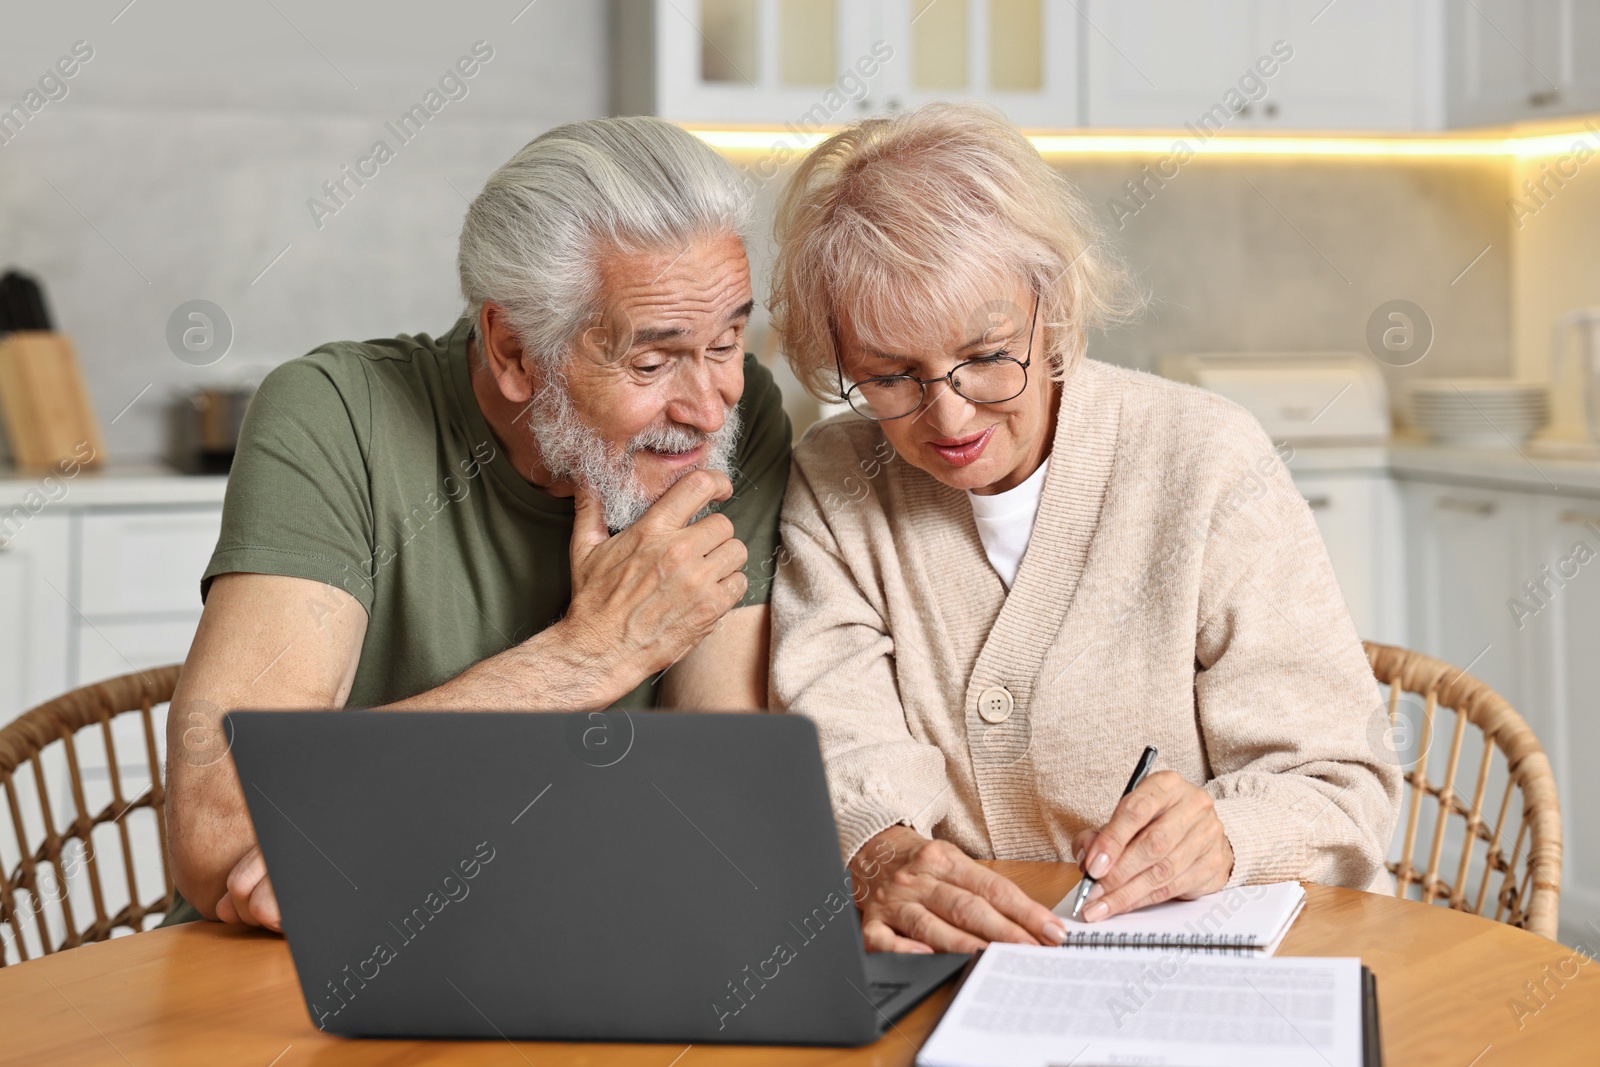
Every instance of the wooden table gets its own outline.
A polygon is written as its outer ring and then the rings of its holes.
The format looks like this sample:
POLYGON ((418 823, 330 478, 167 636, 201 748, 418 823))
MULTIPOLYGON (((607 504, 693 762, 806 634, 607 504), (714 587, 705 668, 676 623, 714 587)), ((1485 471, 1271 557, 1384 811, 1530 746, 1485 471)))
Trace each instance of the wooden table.
MULTIPOLYGON (((91 945, 0 971, 0 1064, 134 1065, 227 1064, 285 1067, 313 1064, 384 1064, 621 1065, 691 1067, 707 1064, 907 1065, 953 995, 948 987, 930 997, 876 1044, 859 1049, 477 1042, 357 1041, 328 1036, 313 1028, 283 939, 257 930, 197 923, 91 945)), ((1475 916, 1351 890, 1308 885, 1308 904, 1280 949, 1280 955, 1358 955, 1377 975, 1387 1067, 1477 1067, 1600 1063, 1600 966, 1554 942, 1475 916)), ((1053 906, 1078 877, 1068 864, 999 862, 991 865, 1041 901, 1053 906)))

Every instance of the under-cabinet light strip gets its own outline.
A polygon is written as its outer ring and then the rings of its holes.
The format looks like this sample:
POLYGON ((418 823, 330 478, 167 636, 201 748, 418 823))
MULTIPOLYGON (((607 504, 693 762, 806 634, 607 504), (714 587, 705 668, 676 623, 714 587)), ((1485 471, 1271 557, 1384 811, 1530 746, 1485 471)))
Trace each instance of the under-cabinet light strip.
MULTIPOLYGON (((1189 130, 1157 133, 1030 133, 1030 140, 1044 156, 1099 155, 1167 155, 1186 150, 1196 155, 1403 158, 1556 156, 1579 151, 1600 152, 1600 124, 1591 121, 1569 131, 1523 136, 1435 136, 1245 135, 1216 134, 1206 137, 1189 130)), ((718 150, 773 155, 803 152, 824 140, 826 132, 772 129, 722 129, 689 127, 691 132, 718 150)))

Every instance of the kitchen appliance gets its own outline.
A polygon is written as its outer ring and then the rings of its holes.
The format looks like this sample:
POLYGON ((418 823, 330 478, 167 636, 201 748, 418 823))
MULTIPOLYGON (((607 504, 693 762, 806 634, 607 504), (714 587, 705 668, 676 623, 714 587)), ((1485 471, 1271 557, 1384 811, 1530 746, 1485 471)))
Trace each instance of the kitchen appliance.
POLYGON ((1466 448, 1510 448, 1524 443, 1547 424, 1549 416, 1549 390, 1542 384, 1510 381, 1506 379, 1425 379, 1411 383, 1408 390, 1411 423, 1439 444, 1466 448))
POLYGON ((1585 435, 1589 442, 1600 444, 1600 307, 1574 310, 1557 319, 1554 326, 1552 365, 1553 381, 1563 381, 1569 365, 1570 353, 1575 347, 1581 378, 1585 435))
POLYGON ((171 421, 169 460, 182 472, 198 474, 225 474, 229 472, 246 410, 255 392, 255 385, 236 384, 197 388, 181 394, 175 399, 170 410, 171 421))
POLYGON ((1391 436, 1388 396, 1383 376, 1369 358, 1354 352, 1274 352, 1252 353, 1198 352, 1165 354, 1157 358, 1157 370, 1163 377, 1200 386, 1240 403, 1256 417, 1271 438, 1299 443, 1383 443, 1391 436))

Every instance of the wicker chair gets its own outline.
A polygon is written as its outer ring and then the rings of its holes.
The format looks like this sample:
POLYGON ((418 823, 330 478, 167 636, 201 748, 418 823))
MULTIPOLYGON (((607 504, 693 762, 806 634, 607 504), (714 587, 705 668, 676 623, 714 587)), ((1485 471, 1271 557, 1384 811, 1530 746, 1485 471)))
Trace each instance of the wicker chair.
POLYGON ((1497 880, 1492 918, 1556 939, 1562 862, 1562 842, 1558 793, 1549 760, 1528 724, 1504 699, 1481 681, 1442 661, 1401 648, 1365 642, 1367 655, 1378 681, 1389 687, 1388 714, 1391 727, 1396 723, 1402 692, 1423 698, 1416 761, 1407 775, 1402 844, 1398 860, 1387 864, 1396 879, 1398 896, 1417 894, 1421 900, 1485 916, 1490 885, 1497 880), (1458 789, 1458 771, 1469 723, 1481 736, 1476 778, 1469 800, 1458 789), (1452 880, 1440 877, 1447 828, 1453 818, 1464 821, 1464 838, 1452 880), (1437 782, 1428 777, 1433 742, 1444 735, 1437 722, 1441 710, 1452 715, 1449 750, 1437 782), (1485 801, 1496 753, 1503 757, 1505 784, 1494 821, 1485 820, 1485 801), (1418 830, 1426 796, 1438 804, 1423 866, 1414 861, 1422 844, 1418 830), (1468 884, 1480 841, 1484 846, 1476 892, 1469 892, 1468 884), (1512 796, 1521 793, 1520 815, 1512 810, 1512 796), (1515 818, 1515 836, 1509 835, 1508 815, 1515 818))
POLYGON ((173 900, 173 884, 165 835, 164 799, 153 709, 170 701, 180 669, 173 665, 125 675, 77 689, 22 714, 0 731, 0 778, 8 807, 0 828, 9 820, 11 835, 0 832, 0 928, 11 935, 0 949, 0 966, 30 959, 29 941, 42 955, 110 938, 116 929, 143 930, 146 919, 160 920, 173 900), (152 809, 159 842, 163 893, 149 902, 140 902, 128 816, 142 808, 152 809), (122 760, 133 754, 118 751, 113 735, 112 718, 123 714, 140 716, 144 750, 130 761, 149 766, 149 786, 130 801, 123 795, 122 760), (95 827, 113 825, 121 847, 121 866, 126 878, 126 904, 108 915, 107 896, 121 898, 123 887, 103 883, 94 835, 95 827), (79 748, 103 743, 111 800, 103 807, 90 811, 79 756, 79 748), (86 882, 95 918, 80 928, 71 905, 79 880, 86 882), (52 807, 51 789, 69 785, 74 816, 59 826, 52 807), (54 745, 64 757, 66 775, 46 775, 45 764, 57 760, 54 745), (32 779, 38 806, 16 780, 19 770, 32 779), (30 832, 30 827, 40 825, 43 833, 30 832))

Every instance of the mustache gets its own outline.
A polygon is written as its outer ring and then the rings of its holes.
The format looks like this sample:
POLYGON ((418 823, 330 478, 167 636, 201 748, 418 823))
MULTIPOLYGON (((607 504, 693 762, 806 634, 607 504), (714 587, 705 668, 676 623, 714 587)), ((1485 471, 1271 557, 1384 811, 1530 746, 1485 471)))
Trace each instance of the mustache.
POLYGON ((716 435, 675 424, 649 428, 628 441, 624 450, 630 454, 645 450, 674 454, 687 453, 714 439, 716 435))
POLYGON ((661 411, 661 422, 634 435, 623 444, 607 441, 582 418, 565 389, 555 383, 548 383, 537 392, 530 406, 528 428, 551 475, 585 486, 598 495, 605 509, 607 526, 613 530, 625 529, 637 521, 662 493, 645 490, 636 471, 637 453, 648 450, 666 454, 683 454, 704 446, 705 452, 697 466, 735 477, 734 459, 743 421, 737 403, 725 407, 723 426, 709 433, 675 421, 661 411))

